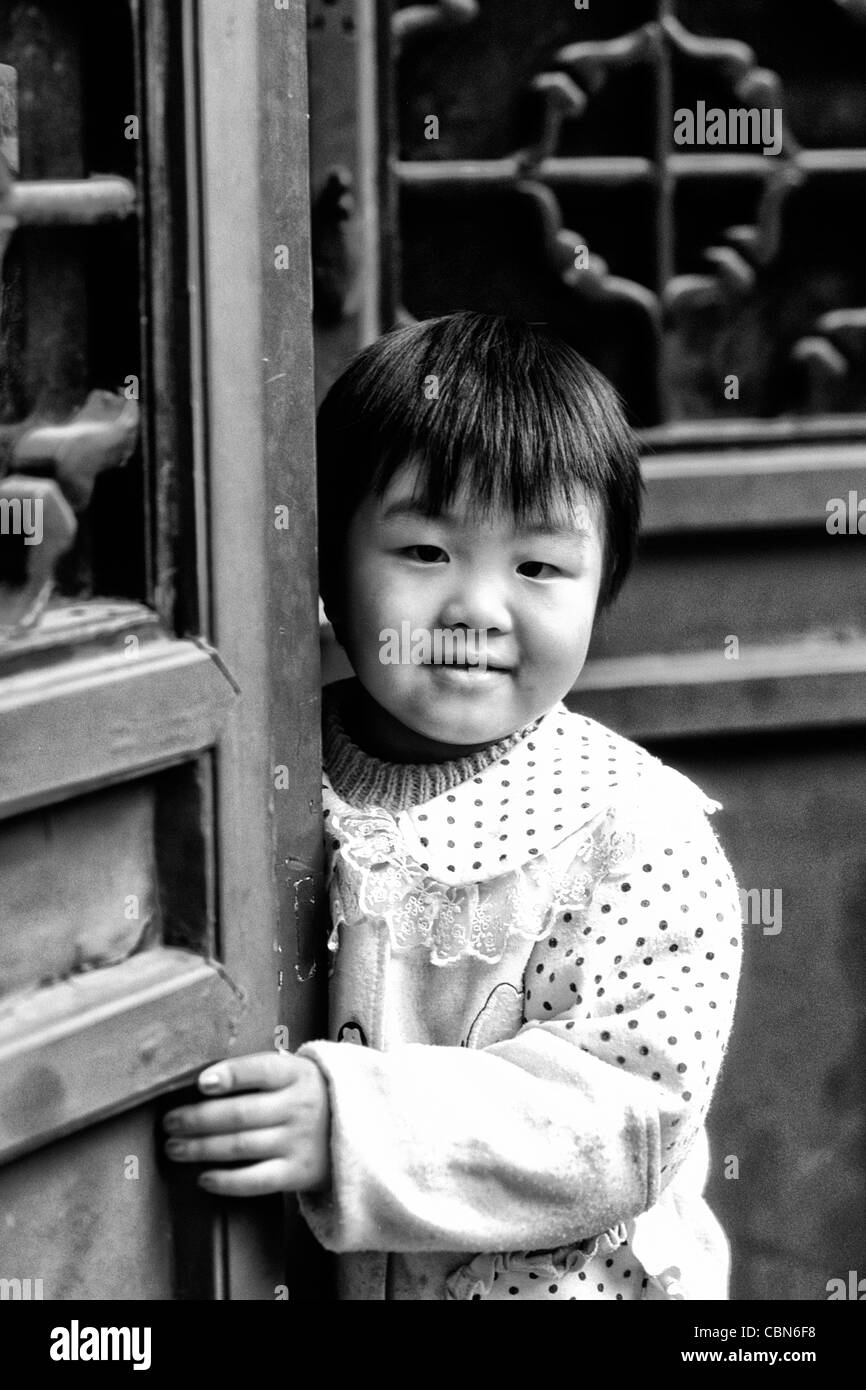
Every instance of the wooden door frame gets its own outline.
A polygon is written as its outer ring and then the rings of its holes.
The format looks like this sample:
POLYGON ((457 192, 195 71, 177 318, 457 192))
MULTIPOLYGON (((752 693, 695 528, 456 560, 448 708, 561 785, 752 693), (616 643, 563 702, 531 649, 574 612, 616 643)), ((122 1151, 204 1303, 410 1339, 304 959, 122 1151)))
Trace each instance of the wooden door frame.
MULTIPOLYGON (((202 416, 197 433, 207 494, 210 639, 240 690, 216 758, 218 950, 226 971, 248 997, 233 1052, 270 1050, 277 1026, 286 1026, 291 1049, 321 1029, 324 968, 316 942, 322 868, 320 706, 308 161, 308 124, 305 8, 225 0, 186 0, 186 44, 194 102, 187 138, 197 146, 187 168, 199 171, 199 189, 190 191, 191 289, 202 416)), ((219 1296, 234 1299, 274 1299, 276 1286, 288 1280, 292 1297, 313 1297, 310 1239, 291 1199, 287 1200, 285 1237, 278 1198, 225 1204, 219 1296), (286 1250, 304 1255, 303 1283, 286 1274, 286 1250)))

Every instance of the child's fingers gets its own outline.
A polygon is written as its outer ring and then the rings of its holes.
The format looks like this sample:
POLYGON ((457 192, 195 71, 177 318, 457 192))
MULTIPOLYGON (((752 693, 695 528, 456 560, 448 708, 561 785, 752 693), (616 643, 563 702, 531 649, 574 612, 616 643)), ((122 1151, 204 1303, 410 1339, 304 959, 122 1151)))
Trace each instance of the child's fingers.
POLYGON ((293 1190, 293 1169, 285 1160, 273 1159, 235 1170, 207 1170, 199 1176, 198 1184, 210 1192, 223 1196, 249 1197, 293 1190))
POLYGON ((163 1118, 164 1127, 169 1133, 184 1137, 188 1135, 225 1134, 243 1130, 253 1130, 287 1122, 286 1097, 278 1092, 260 1092, 234 1099, 205 1101, 171 1110, 163 1118))
POLYGON ((178 1162, 198 1163, 217 1162, 233 1162, 270 1159, 285 1156, 288 1138, 284 1127, 275 1127, 231 1133, 224 1133, 197 1139, 170 1139, 165 1146, 168 1156, 178 1162))
POLYGON ((206 1069, 198 1078, 199 1088, 207 1095, 221 1095, 236 1091, 251 1090, 276 1090, 293 1084, 302 1073, 306 1064, 303 1059, 296 1060, 291 1053, 265 1052, 225 1060, 206 1069))

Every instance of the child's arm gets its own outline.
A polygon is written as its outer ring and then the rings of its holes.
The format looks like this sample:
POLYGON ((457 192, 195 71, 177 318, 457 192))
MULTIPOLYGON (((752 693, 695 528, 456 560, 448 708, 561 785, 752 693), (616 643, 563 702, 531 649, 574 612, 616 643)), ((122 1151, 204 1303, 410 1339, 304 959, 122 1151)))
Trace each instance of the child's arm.
POLYGON ((632 861, 602 882, 582 920, 574 924, 567 958, 560 940, 555 962, 546 942, 536 948, 526 985, 538 989, 530 974, 543 959, 569 1003, 525 1025, 515 1037, 481 1050, 411 1044, 386 1052, 321 1041, 303 1045, 298 1056, 314 1058, 326 1076, 330 1094, 332 1179, 329 1191, 301 1197, 301 1208, 319 1241, 331 1250, 490 1251, 554 1248, 586 1239, 651 1207, 687 1155, 704 1118, 723 1055, 732 1017, 740 955, 740 911, 733 876, 703 815, 685 838, 664 829, 643 838, 632 861), (636 910, 650 890, 644 864, 671 867, 656 878, 651 912, 636 910))

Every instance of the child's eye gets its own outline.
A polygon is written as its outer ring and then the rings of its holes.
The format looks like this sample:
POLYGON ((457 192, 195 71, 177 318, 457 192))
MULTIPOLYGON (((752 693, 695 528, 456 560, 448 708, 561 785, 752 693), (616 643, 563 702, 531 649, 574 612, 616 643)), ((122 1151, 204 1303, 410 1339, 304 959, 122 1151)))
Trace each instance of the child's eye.
POLYGON ((439 557, 445 557, 445 553, 441 548, 431 545, 426 545, 422 544, 405 547, 402 553, 413 559, 426 563, 435 563, 439 557))
POLYGON ((552 577, 560 573, 557 567, 546 562, 534 561, 528 561, 522 563, 518 568, 518 573, 524 573, 525 577, 534 578, 545 578, 552 577), (551 572, 547 574, 535 573, 526 574, 527 570, 545 570, 551 572))

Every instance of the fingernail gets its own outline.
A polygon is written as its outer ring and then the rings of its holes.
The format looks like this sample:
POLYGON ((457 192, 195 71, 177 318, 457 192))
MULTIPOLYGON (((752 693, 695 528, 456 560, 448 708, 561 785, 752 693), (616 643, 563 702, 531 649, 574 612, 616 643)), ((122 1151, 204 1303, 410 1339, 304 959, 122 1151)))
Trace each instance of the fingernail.
POLYGON ((225 1082, 224 1074, 218 1071, 206 1071, 200 1076, 198 1084, 201 1089, 208 1092, 216 1092, 224 1088, 225 1082))
POLYGON ((166 1153, 170 1156, 181 1156, 185 1151, 185 1144, 179 1140, 173 1139, 166 1142, 165 1147, 166 1153))
POLYGON ((175 1133, 179 1131, 181 1127, 180 1122, 177 1116, 170 1114, 165 1117, 163 1123, 165 1131, 169 1133, 175 1133))

